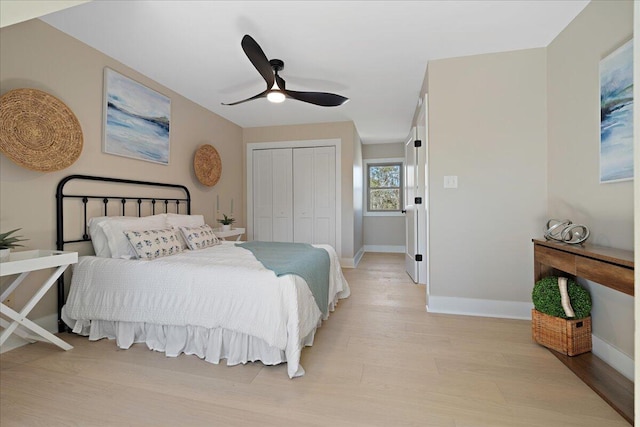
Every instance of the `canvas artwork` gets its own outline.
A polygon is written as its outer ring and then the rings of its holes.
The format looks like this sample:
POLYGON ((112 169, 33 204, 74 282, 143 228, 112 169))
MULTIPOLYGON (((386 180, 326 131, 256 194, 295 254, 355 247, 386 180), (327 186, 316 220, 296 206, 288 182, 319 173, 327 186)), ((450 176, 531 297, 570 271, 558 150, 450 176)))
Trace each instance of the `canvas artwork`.
POLYGON ((632 41, 631 40, 600 61, 600 100, 601 104, 600 143, 600 183, 606 183, 623 181, 633 179, 633 52, 632 41))
POLYGON ((106 153, 168 165, 169 161, 170 137, 170 99, 155 91, 106 67, 104 81, 105 94, 103 150, 106 153))

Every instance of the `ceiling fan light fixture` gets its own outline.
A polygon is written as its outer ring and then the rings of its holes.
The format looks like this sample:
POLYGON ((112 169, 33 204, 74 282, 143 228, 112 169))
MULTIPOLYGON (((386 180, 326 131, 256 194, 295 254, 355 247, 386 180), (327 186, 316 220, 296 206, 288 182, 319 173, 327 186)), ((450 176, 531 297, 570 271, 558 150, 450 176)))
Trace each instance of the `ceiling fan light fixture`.
POLYGON ((275 103, 281 103, 286 99, 285 95, 281 91, 272 89, 267 95, 267 98, 270 102, 275 103))
POLYGON ((268 59, 259 45, 251 36, 245 35, 242 40, 241 44, 242 48, 249 60, 263 78, 267 86, 266 90, 249 98, 230 103, 221 103, 224 105, 237 105, 249 101, 266 97, 271 103, 281 103, 287 98, 289 98, 319 106, 328 107, 335 107, 343 104, 349 99, 340 95, 322 92, 291 91, 285 87, 285 80, 280 77, 278 73, 284 69, 284 62, 279 59, 268 59))

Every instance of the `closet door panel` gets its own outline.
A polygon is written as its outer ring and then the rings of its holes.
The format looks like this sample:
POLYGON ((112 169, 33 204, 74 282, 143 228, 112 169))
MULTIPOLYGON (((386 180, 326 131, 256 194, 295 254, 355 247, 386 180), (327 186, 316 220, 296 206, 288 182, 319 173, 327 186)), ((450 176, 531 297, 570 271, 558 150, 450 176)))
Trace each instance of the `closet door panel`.
POLYGON ((253 220, 254 232, 254 240, 269 241, 273 241, 273 171, 272 154, 271 150, 260 150, 253 153, 253 198, 254 216, 253 220))
POLYGON ((272 154, 273 198, 273 241, 289 242, 293 242, 293 214, 292 191, 293 169, 292 149, 274 149, 272 154))
POLYGON ((314 229, 313 243, 322 244, 328 244, 335 247, 335 147, 319 147, 314 149, 313 187, 314 211, 313 229, 314 229))
POLYGON ((314 162, 314 148, 297 148, 293 150, 293 166, 294 170, 293 177, 293 188, 294 242, 305 243, 313 243, 313 215, 314 211, 313 200, 313 186, 314 174, 313 170, 314 162))

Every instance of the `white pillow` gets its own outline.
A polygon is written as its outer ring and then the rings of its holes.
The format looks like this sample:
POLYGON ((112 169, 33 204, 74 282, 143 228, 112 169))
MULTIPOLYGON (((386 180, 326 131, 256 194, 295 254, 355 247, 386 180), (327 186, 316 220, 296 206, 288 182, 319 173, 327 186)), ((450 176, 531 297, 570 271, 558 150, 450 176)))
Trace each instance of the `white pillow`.
POLYGON ((180 230, 190 250, 195 250, 202 249, 216 245, 220 243, 220 241, 214 233, 210 226, 206 224, 198 227, 180 227, 180 230))
POLYGON ((148 260, 160 257, 174 255, 183 251, 173 228, 166 228, 164 229, 145 230, 139 231, 127 230, 123 232, 129 242, 131 247, 134 251, 139 259, 146 259, 148 260))
POLYGON ((181 243, 182 249, 187 249, 188 247, 187 243, 185 242, 182 234, 179 229, 181 227, 198 227, 206 224, 205 223, 203 215, 184 215, 180 214, 168 213, 166 218, 167 220, 167 225, 172 227, 176 230, 176 234, 181 243))
POLYGON ((102 223, 111 219, 122 218, 124 217, 109 217, 104 216, 100 217, 94 217, 89 219, 88 224, 89 232, 94 250, 96 256, 100 257, 111 258, 111 253, 108 245, 107 238, 100 226, 102 223))
POLYGON ((156 229, 163 229, 167 227, 166 220, 166 214, 160 214, 156 215, 143 217, 122 217, 114 219, 109 219, 99 224, 101 228, 106 236, 110 252, 112 258, 119 258, 128 259, 137 258, 137 255, 133 249, 124 233, 125 230, 132 231, 136 231, 156 229))

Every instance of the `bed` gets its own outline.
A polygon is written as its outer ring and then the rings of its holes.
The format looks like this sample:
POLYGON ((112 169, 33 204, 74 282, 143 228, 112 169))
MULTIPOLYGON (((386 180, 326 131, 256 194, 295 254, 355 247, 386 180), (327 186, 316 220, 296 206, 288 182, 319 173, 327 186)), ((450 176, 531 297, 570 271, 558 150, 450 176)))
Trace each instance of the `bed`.
MULTIPOLYGON (((286 363, 289 378, 305 375, 300 361, 301 349, 312 344, 316 330, 335 308, 338 300, 349 296, 349 286, 342 274, 335 249, 327 245, 308 245, 308 250, 329 259, 322 271, 325 285, 322 296, 309 282, 318 280, 310 276, 276 273, 264 266, 267 262, 256 258, 261 253, 233 242, 218 242, 200 247, 191 246, 191 236, 185 230, 206 229, 202 216, 190 214, 190 194, 185 187, 146 182, 74 175, 61 181, 57 189, 58 232, 58 249, 63 250, 66 244, 92 241, 96 255, 81 256, 73 271, 67 297, 63 280, 59 284, 59 324, 92 340, 114 339, 119 347, 125 349, 136 343, 145 343, 149 348, 173 357, 183 353, 197 356, 214 364, 225 358, 228 365, 259 361, 267 365, 286 363), (139 186, 155 190, 159 188, 183 191, 185 197, 161 198, 155 195, 142 197, 138 195, 116 196, 68 194, 64 186, 73 181, 97 181, 114 185, 139 186), (164 230, 170 237, 172 228, 180 242, 168 243, 165 256, 147 252, 149 259, 136 253, 135 235, 164 230), (65 238, 66 229, 79 229, 69 224, 69 216, 77 216, 82 229, 80 238, 65 238), (109 216, 107 206, 115 199, 120 207, 116 215, 109 216), (91 201, 101 205, 99 216, 92 216, 91 201), (133 206, 136 215, 127 215, 127 203, 133 206), (100 237, 96 230, 102 230, 108 238, 100 237), (138 224, 137 230, 129 230, 133 224, 138 224), (145 215, 144 204, 151 205, 145 215), (64 214, 70 211, 77 215, 64 214)), ((311 266, 311 261, 300 261, 303 265, 311 266)), ((287 249, 298 251, 298 246, 287 249)))

